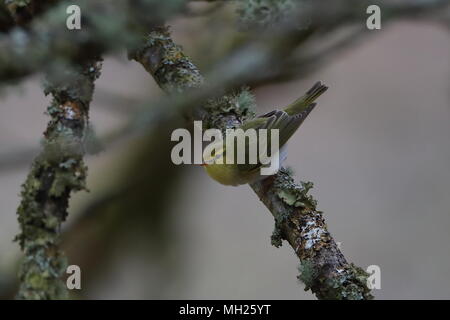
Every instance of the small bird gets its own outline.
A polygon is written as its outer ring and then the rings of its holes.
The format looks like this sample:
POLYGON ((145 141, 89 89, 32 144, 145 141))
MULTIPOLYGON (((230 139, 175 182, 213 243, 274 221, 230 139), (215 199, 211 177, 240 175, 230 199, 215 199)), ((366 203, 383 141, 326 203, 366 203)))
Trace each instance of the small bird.
MULTIPOLYGON (((271 129, 279 129, 279 135, 280 163, 284 160, 286 153, 284 148, 287 142, 300 126, 308 115, 316 105, 314 101, 329 88, 318 81, 307 93, 282 110, 275 110, 262 115, 246 122, 241 125, 240 129, 246 130, 251 129, 267 129, 269 133, 271 129)), ((211 178, 224 185, 229 185, 236 186, 251 183, 268 176, 261 175, 260 170, 263 165, 260 161, 255 164, 237 164, 235 160, 232 164, 226 163, 226 144, 208 157, 204 158, 205 162, 203 165, 208 174, 211 178)), ((250 142, 246 142, 245 148, 246 152, 246 159, 248 159, 248 150, 251 150, 249 144, 250 142)))

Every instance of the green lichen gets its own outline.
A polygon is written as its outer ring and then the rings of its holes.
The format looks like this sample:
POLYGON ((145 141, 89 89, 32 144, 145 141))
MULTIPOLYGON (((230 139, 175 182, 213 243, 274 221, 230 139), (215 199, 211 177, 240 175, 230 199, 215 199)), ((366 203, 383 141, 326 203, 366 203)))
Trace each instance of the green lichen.
POLYGON ((300 274, 296 277, 305 285, 305 291, 309 290, 313 286, 314 282, 317 278, 318 274, 317 270, 315 268, 314 263, 308 260, 303 260, 305 261, 302 261, 298 268, 300 274))
POLYGON ((318 273, 316 265, 310 260, 303 260, 300 265, 298 278, 305 286, 305 291, 310 290, 311 289, 320 299, 333 300, 365 300, 374 298, 371 294, 370 290, 367 286, 367 278, 369 275, 362 269, 352 264, 347 264, 344 268, 333 270, 331 275, 325 276, 318 273))
POLYGON ((21 195, 22 199, 18 212, 21 232, 15 239, 20 242, 21 247, 24 252, 25 256, 19 271, 20 285, 18 298, 23 299, 63 299, 67 297, 65 290, 61 289, 62 285, 60 279, 63 274, 66 261, 63 255, 58 248, 58 234, 61 222, 65 219, 66 212, 57 212, 57 215, 52 214, 52 209, 58 202, 57 198, 51 200, 44 194, 52 174, 45 164, 43 164, 36 160, 31 171, 22 189, 21 195))
POLYGON ((275 223, 274 230, 271 237, 271 243, 276 247, 280 247, 282 244, 282 227, 289 217, 291 212, 295 208, 300 208, 307 212, 316 211, 317 201, 312 196, 308 194, 309 190, 313 187, 313 182, 303 182, 299 185, 295 183, 292 177, 292 171, 289 169, 281 168, 275 179, 273 186, 274 192, 283 203, 292 209, 292 210, 284 210, 278 215, 275 218, 275 223))
POLYGON ((79 161, 78 162, 74 159, 69 159, 69 161, 74 161, 76 164, 68 168, 63 168, 55 170, 54 179, 50 188, 48 192, 50 196, 55 197, 60 197, 65 194, 68 190, 75 191, 86 190, 86 177, 87 167, 83 166, 83 162, 79 161))
MULTIPOLYGON (((31 5, 19 8, 16 4, 24 5, 29 1, 16 1, 8 5, 18 23, 28 23, 36 13, 42 14, 42 18, 33 19, 33 23, 27 25, 27 29, 17 28, 12 29, 10 33, 1 36, 2 47, 0 51, 0 82, 5 83, 18 80, 29 74, 40 71, 51 72, 57 74, 71 66, 87 62, 90 58, 90 53, 96 53, 100 54, 105 51, 111 52, 126 45, 131 41, 137 42, 138 38, 135 33, 134 25, 139 23, 132 11, 141 10, 141 6, 124 1, 116 1, 112 12, 109 3, 103 3, 84 0, 78 0, 77 3, 82 9, 83 18, 82 25, 87 27, 74 32, 65 28, 67 17, 66 11, 68 4, 62 1, 50 0, 30 0, 31 5), (100 19, 108 18, 108 26, 100 26, 96 22, 100 19), (111 15, 115 17, 111 20, 111 15)), ((146 21, 155 16, 147 13, 146 21)), ((159 10, 155 8, 152 13, 159 10)), ((151 1, 143 1, 147 3, 151 1)))
POLYGON ((93 90, 94 90, 93 83, 100 75, 101 64, 98 62, 87 62, 84 67, 68 67, 63 70, 59 69, 52 73, 49 73, 44 84, 44 92, 46 95, 51 94, 55 100, 48 112, 52 115, 51 110, 58 112, 59 110, 57 106, 62 102, 69 101, 78 101, 87 107, 92 98, 93 90))
POLYGON ((282 228, 282 223, 278 220, 280 219, 275 219, 275 224, 274 229, 271 236, 271 244, 277 248, 281 247, 282 245, 282 239, 283 241, 281 226, 282 228))
POLYGON ((216 99, 211 99, 204 105, 203 110, 204 112, 203 121, 206 128, 217 128, 223 130, 238 127, 247 120, 254 118, 256 113, 255 112, 256 106, 255 99, 249 89, 244 87, 233 93, 228 94, 216 99))
POLYGON ((22 299, 66 299, 65 291, 61 289, 61 278, 64 273, 66 262, 64 255, 58 247, 61 223, 66 219, 67 213, 68 199, 71 191, 76 191, 84 188, 85 170, 82 161, 68 160, 62 164, 62 168, 52 166, 40 156, 34 162, 31 170, 26 181, 23 185, 21 195, 22 200, 18 211, 21 233, 15 238, 19 242, 25 255, 19 274, 21 284, 18 297, 22 299))
POLYGON ((19 271, 21 284, 19 290, 19 298, 29 300, 54 299, 68 299, 68 294, 64 284, 60 279, 60 278, 67 268, 67 261, 65 257, 56 251, 51 252, 51 247, 45 248, 41 246, 34 253, 33 258, 28 257, 23 261, 19 271))
POLYGON ((129 58, 139 61, 154 77, 160 87, 165 91, 171 93, 181 93, 191 88, 198 88, 203 84, 204 80, 197 67, 193 64, 188 56, 184 54, 182 47, 174 43, 171 38, 168 28, 157 28, 146 37, 142 45, 138 49, 130 51, 129 58))
POLYGON ((367 286, 367 279, 369 275, 362 269, 352 264, 348 264, 342 269, 334 271, 334 276, 323 279, 319 278, 318 281, 324 283, 324 285, 318 287, 318 293, 322 299, 353 300, 366 300, 373 299, 370 289, 367 286))
POLYGON ((67 299, 67 292, 62 279, 67 262, 63 252, 59 248, 59 235, 61 227, 67 216, 68 203, 71 193, 84 189, 87 169, 83 161, 84 150, 83 143, 88 117, 89 103, 92 97, 94 80, 98 77, 100 66, 96 61, 86 65, 75 74, 67 75, 68 82, 61 83, 57 81, 47 83, 46 92, 53 94, 53 101, 47 111, 51 118, 45 132, 45 138, 42 152, 34 161, 30 172, 25 182, 22 186, 21 197, 21 203, 18 209, 18 218, 21 232, 16 237, 25 255, 19 272, 20 284, 18 299, 67 299))
POLYGON ((289 206, 306 208, 310 210, 316 210, 317 202, 308 192, 313 188, 313 182, 301 182, 299 186, 291 176, 291 172, 283 168, 280 169, 280 174, 277 175, 274 184, 274 189, 277 195, 283 202, 289 206))

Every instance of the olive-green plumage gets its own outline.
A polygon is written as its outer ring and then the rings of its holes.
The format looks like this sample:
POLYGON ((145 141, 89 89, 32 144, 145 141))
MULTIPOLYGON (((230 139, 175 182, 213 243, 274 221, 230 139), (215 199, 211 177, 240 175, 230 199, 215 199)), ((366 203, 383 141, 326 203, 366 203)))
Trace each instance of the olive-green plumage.
MULTIPOLYGON (((268 133, 272 129, 279 129, 279 148, 282 149, 290 138, 296 131, 315 106, 314 101, 324 92, 329 89, 318 81, 307 93, 285 108, 283 111, 275 110, 248 121, 243 124, 240 128, 244 130, 253 129, 267 129, 268 133)), ((261 177, 260 172, 262 165, 261 163, 253 164, 236 164, 235 160, 233 164, 227 164, 225 160, 226 156, 226 148, 224 147, 215 153, 209 161, 205 164, 205 168, 209 176, 218 182, 225 185, 233 185, 235 186, 254 182, 261 177), (221 157, 222 161, 218 161, 221 157)), ((250 147, 247 141, 246 148, 246 154, 250 147)))

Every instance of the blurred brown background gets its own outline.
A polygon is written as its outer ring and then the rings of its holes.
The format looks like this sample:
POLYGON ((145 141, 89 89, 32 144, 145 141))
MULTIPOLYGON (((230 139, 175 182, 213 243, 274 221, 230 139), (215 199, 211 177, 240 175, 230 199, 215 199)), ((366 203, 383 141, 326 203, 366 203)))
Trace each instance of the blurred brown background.
MULTIPOLYGON (((288 162, 300 179, 313 181, 315 186, 312 191, 325 215, 330 230, 349 260, 364 268, 373 264, 381 266, 381 290, 374 290, 375 297, 389 299, 450 298, 450 168, 450 40, 447 31, 435 24, 409 21, 400 21, 369 34, 363 42, 338 55, 325 67, 301 81, 258 88, 255 93, 260 113, 290 103, 317 80, 325 82, 331 89, 319 100, 319 105, 290 142, 288 162)), ((162 253, 141 234, 153 232, 150 218, 135 231, 133 224, 122 223, 117 236, 111 246, 77 248, 78 255, 69 256, 70 264, 78 264, 79 253, 94 250, 109 250, 110 255, 92 254, 89 259, 96 271, 82 267, 82 298, 257 299, 314 299, 296 279, 298 262, 288 244, 277 250, 269 244, 274 219, 247 186, 234 188, 222 186, 209 179, 200 167, 184 166, 183 175, 172 191, 174 195, 168 201, 167 226, 162 253)), ((130 114, 130 105, 118 97, 144 101, 162 94, 151 78, 139 65, 122 56, 106 58, 91 110, 91 121, 100 136, 127 122, 130 114)), ((43 94, 38 76, 26 82, 20 89, 9 87, 3 90, 0 105, 0 158, 37 147, 48 118, 42 113, 49 100, 43 94)), ((11 242, 18 229, 15 212, 19 202, 18 194, 32 158, 32 154, 0 170, 0 273, 5 282, 14 277, 16 262, 19 256, 18 244, 11 242)), ((112 186, 130 149, 130 144, 122 143, 88 158, 90 194, 83 192, 74 196, 67 228, 89 203, 112 186)), ((196 27, 184 21, 174 21, 173 26, 174 36, 197 64, 203 59, 201 50, 195 50, 196 27)), ((125 222, 134 217, 131 209, 122 213, 125 222)), ((82 239, 86 235, 81 227, 76 236, 82 239)), ((211 47, 210 55, 221 48, 211 47)))

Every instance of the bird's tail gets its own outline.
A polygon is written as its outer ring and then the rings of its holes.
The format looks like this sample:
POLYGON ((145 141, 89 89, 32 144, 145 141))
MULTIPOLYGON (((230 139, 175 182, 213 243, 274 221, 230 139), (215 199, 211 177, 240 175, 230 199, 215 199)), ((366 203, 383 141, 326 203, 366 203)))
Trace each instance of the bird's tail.
POLYGON ((314 84, 314 86, 308 90, 306 94, 301 97, 288 106, 284 111, 290 115, 298 114, 304 111, 321 95, 329 88, 324 85, 319 81, 314 84))

